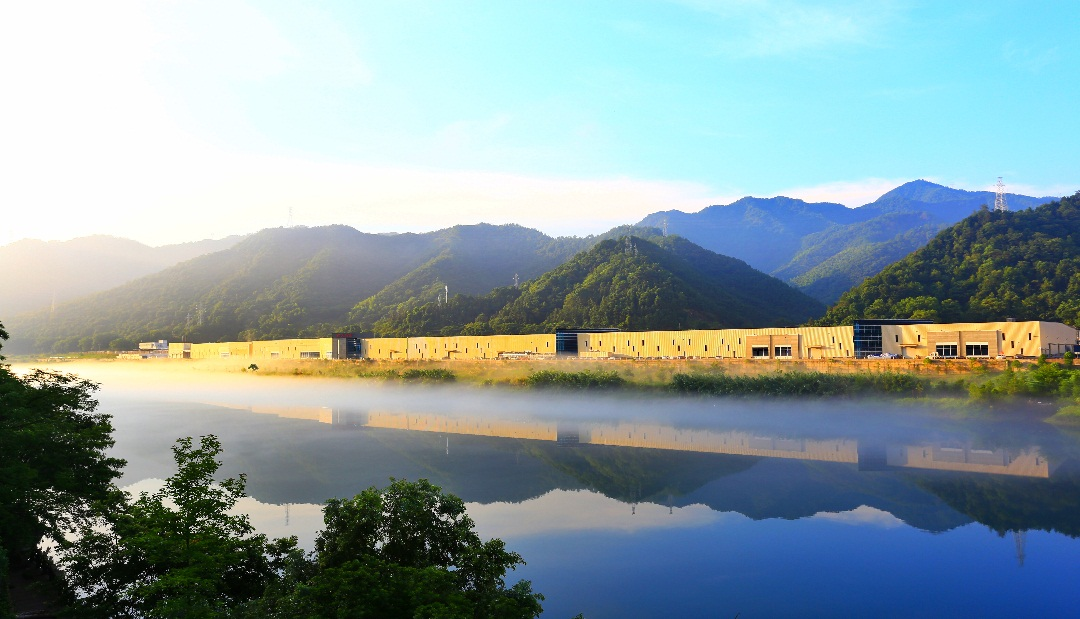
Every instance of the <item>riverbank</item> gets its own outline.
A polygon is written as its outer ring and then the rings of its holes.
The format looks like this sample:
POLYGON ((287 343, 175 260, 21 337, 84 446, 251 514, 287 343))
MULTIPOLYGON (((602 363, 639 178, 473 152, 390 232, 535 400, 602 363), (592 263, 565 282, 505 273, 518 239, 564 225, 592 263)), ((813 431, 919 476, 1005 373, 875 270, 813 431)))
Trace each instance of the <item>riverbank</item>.
POLYGON ((359 360, 270 360, 252 364, 228 359, 79 360, 78 364, 50 361, 44 365, 61 370, 87 363, 113 364, 117 369, 152 369, 185 376, 190 380, 209 380, 211 376, 240 375, 377 381, 402 384, 439 384, 452 383, 489 388, 558 388, 572 390, 600 390, 698 396, 826 397, 874 397, 911 398, 928 401, 959 414, 978 414, 993 411, 1036 409, 1056 423, 1080 424, 1080 371, 1062 360, 884 359, 805 360, 697 359, 614 360, 538 358, 513 360, 382 361, 359 360))

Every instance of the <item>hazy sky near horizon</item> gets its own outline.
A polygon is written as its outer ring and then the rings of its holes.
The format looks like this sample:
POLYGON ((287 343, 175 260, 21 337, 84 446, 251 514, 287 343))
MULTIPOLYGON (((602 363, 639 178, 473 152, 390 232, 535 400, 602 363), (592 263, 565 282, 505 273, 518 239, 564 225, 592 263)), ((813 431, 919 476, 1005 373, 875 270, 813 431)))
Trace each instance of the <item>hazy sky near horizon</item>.
POLYGON ((399 1, 249 2, 238 0, 148 2, 104 0, 100 2, 6 2, 0 8, 0 205, 0 246, 21 238, 62 239, 108 233, 155 245, 251 232, 268 227, 343 223, 367 232, 425 231, 460 223, 517 223, 555 234, 590 235, 667 208, 693 211, 748 195, 780 195, 859 206, 902 183, 919 177, 968 190, 990 189, 1001 175, 1012 193, 1061 196, 1080 189, 1080 165, 1072 149, 1079 136, 1080 2, 727 0, 536 2, 399 1))

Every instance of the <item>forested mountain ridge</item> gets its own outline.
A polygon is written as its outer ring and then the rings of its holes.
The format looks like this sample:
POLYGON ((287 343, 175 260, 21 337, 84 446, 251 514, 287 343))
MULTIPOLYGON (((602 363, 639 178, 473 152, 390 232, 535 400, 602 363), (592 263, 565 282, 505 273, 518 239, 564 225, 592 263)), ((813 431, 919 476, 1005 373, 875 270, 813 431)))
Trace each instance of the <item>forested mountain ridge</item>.
MULTIPOLYGON (((697 213, 670 211, 655 213, 642 220, 642 224, 657 226, 667 219, 669 231, 713 251, 745 260, 751 266, 789 282, 823 302, 832 303, 843 292, 924 244, 939 230, 973 213, 982 205, 994 203, 995 193, 959 190, 917 179, 889 191, 874 202, 853 209, 832 203, 811 203, 789 198, 744 198, 728 205, 711 206, 697 213)), ((1013 210, 1027 209, 1056 199, 1007 194, 1008 203, 1013 210)))
POLYGON ((348 318, 352 330, 365 333, 375 331, 375 323, 391 313, 400 313, 428 303, 436 303, 448 290, 453 294, 482 295, 498 287, 512 284, 516 275, 520 282, 536 277, 561 264, 578 252, 591 246, 597 241, 596 237, 569 237, 551 238, 538 231, 518 226, 498 227, 483 224, 476 226, 459 226, 434 233, 441 248, 437 254, 402 277, 351 308, 348 318))
POLYGON ((627 236, 602 241, 564 264, 518 288, 501 288, 481 297, 453 296, 448 303, 431 303, 391 312, 374 326, 375 336, 436 335, 550 332, 560 327, 615 328, 626 330, 678 329, 764 326, 800 323, 819 315, 824 306, 787 285, 753 269, 740 260, 718 255, 676 236, 643 238, 627 236))
POLYGON ((401 294, 410 295, 409 281, 431 281, 441 289, 448 281, 470 282, 471 288, 462 283, 462 288, 485 292, 498 283, 511 283, 516 270, 523 277, 535 277, 574 254, 578 246, 593 242, 588 239, 557 239, 517 226, 461 226, 432 233, 387 235, 365 234, 346 226, 267 229, 226 250, 202 256, 119 287, 58 306, 54 309, 16 316, 8 322, 13 336, 11 347, 15 352, 91 350, 130 348, 140 340, 159 339, 198 341, 266 339, 323 334, 344 324, 352 308, 406 277, 401 294))
POLYGON ((822 324, 846 324, 857 318, 928 318, 945 322, 1003 320, 1008 317, 1024 320, 1045 320, 1080 325, 1080 197, 1079 193, 1031 210, 997 212, 983 209, 940 233, 925 246, 844 294, 822 319, 822 324))
POLYGON ((45 241, 25 239, 0 247, 0 299, 0 316, 8 317, 24 312, 47 307, 54 303, 63 303, 87 294, 109 289, 192 258, 228 248, 242 240, 242 236, 152 247, 127 239, 99 235, 76 238, 68 241, 45 241))

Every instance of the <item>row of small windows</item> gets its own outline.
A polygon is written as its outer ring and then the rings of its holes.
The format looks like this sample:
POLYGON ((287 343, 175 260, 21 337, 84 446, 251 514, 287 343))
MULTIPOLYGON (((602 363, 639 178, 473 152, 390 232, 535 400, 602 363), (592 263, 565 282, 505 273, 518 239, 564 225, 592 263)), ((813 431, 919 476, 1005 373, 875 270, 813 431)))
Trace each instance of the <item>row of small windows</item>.
MULTIPOLYGON (((792 357, 792 346, 775 346, 773 350, 773 357, 778 358, 788 358, 792 357)), ((769 346, 751 346, 751 358, 769 358, 769 346)))

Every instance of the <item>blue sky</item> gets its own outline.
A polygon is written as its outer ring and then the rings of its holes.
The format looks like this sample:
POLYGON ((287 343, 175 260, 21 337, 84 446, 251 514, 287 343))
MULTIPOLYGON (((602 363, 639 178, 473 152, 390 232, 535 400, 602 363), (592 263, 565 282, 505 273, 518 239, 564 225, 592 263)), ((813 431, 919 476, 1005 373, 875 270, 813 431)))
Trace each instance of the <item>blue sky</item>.
POLYGON ((0 10, 0 165, 0 203, 5 205, 0 245, 25 237, 61 239, 103 232, 158 244, 255 231, 264 227, 342 223, 370 232, 430 230, 458 223, 520 223, 553 234, 590 234, 666 209, 692 211, 747 195, 781 195, 860 206, 902 182, 921 177, 964 189, 990 189, 1000 175, 1011 192, 1058 196, 1080 190, 1080 162, 1069 148, 1079 138, 1080 2, 797 2, 784 0, 513 2, 293 2, 216 0, 209 2, 7 2, 0 10))

